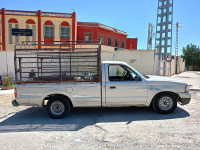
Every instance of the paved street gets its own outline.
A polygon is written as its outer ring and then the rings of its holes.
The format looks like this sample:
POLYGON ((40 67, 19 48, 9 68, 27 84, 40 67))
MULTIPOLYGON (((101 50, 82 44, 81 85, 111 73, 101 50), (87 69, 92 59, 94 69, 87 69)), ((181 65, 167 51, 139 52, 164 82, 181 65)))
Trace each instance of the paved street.
POLYGON ((186 81, 190 86, 192 97, 191 104, 184 106, 178 106, 174 113, 167 115, 159 115, 149 108, 138 108, 134 107, 130 108, 77 108, 72 111, 68 118, 57 120, 49 118, 44 109, 35 107, 23 107, 25 106, 15 107, 11 106, 11 100, 14 98, 13 91, 0 91, 0 142, 1 150, 9 150, 14 149, 19 150, 28 149, 32 150, 43 149, 76 149, 84 150, 103 149, 112 150, 153 149, 163 150, 184 149, 186 150, 191 149, 196 150, 200 149, 200 72, 186 72, 172 77, 186 81))

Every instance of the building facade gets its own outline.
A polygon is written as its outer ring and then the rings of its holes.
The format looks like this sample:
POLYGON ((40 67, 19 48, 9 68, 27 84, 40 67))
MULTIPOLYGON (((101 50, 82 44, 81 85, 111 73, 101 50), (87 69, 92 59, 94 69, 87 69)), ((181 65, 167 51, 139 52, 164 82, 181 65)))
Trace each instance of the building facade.
MULTIPOLYGON (((5 10, 3 7, 0 14, 0 50, 4 51, 7 50, 13 50, 14 48, 15 43, 18 43, 22 41, 45 41, 58 41, 66 41, 70 40, 74 41, 78 39, 76 37, 77 33, 77 27, 76 14, 75 12, 71 13, 59 13, 45 12, 41 12, 41 10, 35 11, 25 11, 9 10, 5 10), (32 32, 31 36, 26 36, 22 35, 18 35, 14 32, 23 32, 24 29, 31 29, 32 32), (20 31, 19 30, 15 29, 20 29, 20 31)), ((38 45, 39 49, 42 45, 38 45)))
MULTIPOLYGON (((53 44, 53 41, 85 41, 89 42, 94 41, 100 41, 104 45, 120 48, 127 49, 137 50, 137 38, 127 38, 127 33, 105 25, 98 23, 81 22, 77 22, 76 16, 76 12, 70 13, 65 13, 43 12, 41 10, 35 11, 29 11, 7 10, 3 7, 0 11, 0 51, 10 50, 14 50, 14 45, 23 41, 41 41, 45 44, 53 44), (22 33, 29 31, 31 32, 28 36, 27 33, 22 33)), ((38 48, 45 46, 45 45, 38 45, 38 48)), ((37 43, 41 44, 41 42, 37 43)))
POLYGON ((126 49, 138 50, 137 49, 137 38, 127 38, 127 33, 123 31, 98 23, 84 22, 78 22, 77 25, 77 39, 81 41, 89 41, 87 42, 95 41, 99 41, 104 45, 115 47, 126 49))

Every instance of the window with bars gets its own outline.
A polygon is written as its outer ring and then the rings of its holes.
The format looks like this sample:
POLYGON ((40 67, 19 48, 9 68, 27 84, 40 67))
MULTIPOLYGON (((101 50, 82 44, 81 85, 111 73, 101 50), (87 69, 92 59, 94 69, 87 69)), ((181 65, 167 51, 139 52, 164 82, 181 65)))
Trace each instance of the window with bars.
POLYGON ((70 39, 70 27, 68 26, 60 26, 60 38, 66 38, 70 39))
POLYGON ((90 42, 92 41, 92 33, 85 33, 84 40, 90 42))
MULTIPOLYGON (((26 41, 30 41, 30 36, 26 36, 26 41)), ((26 29, 30 29, 29 24, 27 24, 26 27, 26 29)))
POLYGON ((103 35, 99 35, 99 40, 101 44, 104 44, 104 36, 103 35))
POLYGON ((44 37, 49 38, 54 38, 54 26, 52 25, 44 25, 44 37))
POLYGON ((26 37, 26 41, 33 41, 33 44, 36 44, 35 40, 36 42, 36 25, 35 24, 31 25, 32 24, 26 24, 26 29, 32 29, 32 36, 27 36, 26 37), (31 38, 32 37, 32 40, 31 38))
POLYGON ((125 48, 125 41, 122 41, 122 48, 125 48))
MULTIPOLYGON (((19 26, 18 24, 9 24, 9 44, 13 44, 13 37, 12 33, 13 25, 16 30, 17 28, 18 30, 19 26)), ((15 36, 15 43, 19 43, 19 36, 15 35, 14 38, 15 36)))
POLYGON ((112 46, 112 38, 110 37, 108 37, 108 46, 112 46))
MULTIPOLYGON (((19 43, 19 36, 15 36, 15 39, 16 43, 19 43)), ((15 28, 18 29, 19 29, 19 25, 17 24, 15 24, 15 28)))
POLYGON ((9 24, 9 44, 12 44, 13 43, 12 34, 12 24, 9 24))
POLYGON ((32 32, 33 30, 32 38, 33 42, 34 40, 33 44, 36 44, 35 40, 36 42, 36 25, 32 25, 32 32))
POLYGON ((115 39, 115 47, 119 47, 119 40, 117 39, 115 39))

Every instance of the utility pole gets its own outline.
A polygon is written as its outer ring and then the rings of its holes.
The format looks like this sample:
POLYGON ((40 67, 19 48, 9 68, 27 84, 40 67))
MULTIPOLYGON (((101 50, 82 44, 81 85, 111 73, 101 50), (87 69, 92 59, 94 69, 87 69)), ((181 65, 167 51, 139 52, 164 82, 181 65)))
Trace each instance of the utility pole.
POLYGON ((172 43, 172 32, 173 14, 173 0, 158 0, 157 18, 156 33, 155 45, 154 56, 154 70, 157 75, 161 75, 165 76, 167 75, 171 75, 171 61, 172 43))
POLYGON ((175 59, 176 61, 175 74, 179 73, 178 72, 178 32, 179 28, 180 28, 182 27, 178 25, 181 23, 177 22, 176 25, 175 29, 176 27, 176 38, 175 51, 175 59))
POLYGON ((153 30, 154 26, 150 23, 148 25, 148 33, 147 46, 147 50, 152 50, 152 46, 153 34, 153 30))

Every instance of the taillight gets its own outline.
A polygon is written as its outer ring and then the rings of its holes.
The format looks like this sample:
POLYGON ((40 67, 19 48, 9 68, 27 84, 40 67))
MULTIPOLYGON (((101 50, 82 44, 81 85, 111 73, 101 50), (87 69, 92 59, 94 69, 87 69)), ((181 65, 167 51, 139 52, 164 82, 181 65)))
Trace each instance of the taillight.
POLYGON ((17 90, 15 86, 14 91, 14 95, 16 99, 17 96, 17 90))

